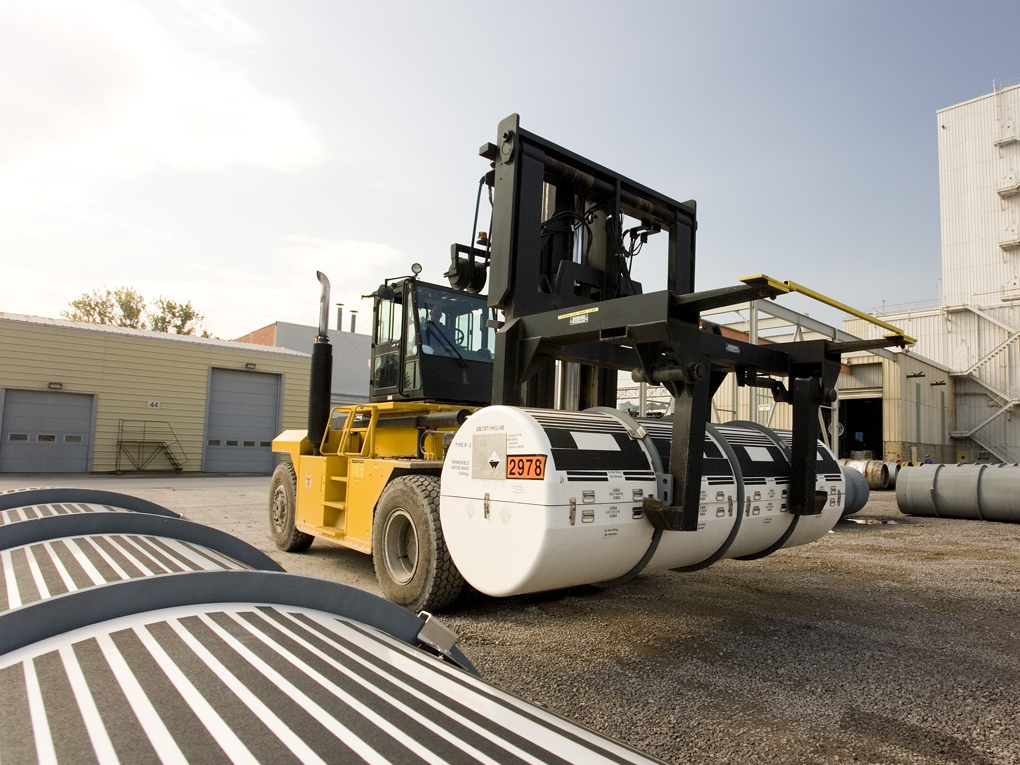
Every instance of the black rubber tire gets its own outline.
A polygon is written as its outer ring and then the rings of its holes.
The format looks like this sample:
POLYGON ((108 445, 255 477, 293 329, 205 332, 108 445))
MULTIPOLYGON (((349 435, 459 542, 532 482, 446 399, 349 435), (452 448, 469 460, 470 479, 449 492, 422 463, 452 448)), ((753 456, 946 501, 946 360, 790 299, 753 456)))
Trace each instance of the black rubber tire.
POLYGON ((439 513, 440 482, 436 476, 408 475, 393 480, 381 494, 376 507, 373 522, 373 561, 378 581, 385 597, 417 614, 420 610, 437 611, 453 604, 465 583, 451 558, 442 534, 439 513))
POLYGON ((272 477, 269 498, 269 518, 271 535, 278 549, 288 552, 299 552, 307 550, 315 537, 295 529, 296 511, 296 476, 292 463, 283 461, 275 470, 272 477))

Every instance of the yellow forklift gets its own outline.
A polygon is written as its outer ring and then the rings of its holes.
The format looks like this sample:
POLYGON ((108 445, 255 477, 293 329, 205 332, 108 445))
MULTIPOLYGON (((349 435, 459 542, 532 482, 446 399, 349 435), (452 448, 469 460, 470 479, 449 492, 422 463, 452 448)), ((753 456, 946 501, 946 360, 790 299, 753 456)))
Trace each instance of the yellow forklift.
POLYGON ((330 360, 327 327, 330 282, 319 272, 322 287, 318 333, 313 351, 312 386, 308 431, 287 430, 273 440, 273 450, 290 456, 273 473, 270 501, 270 524, 274 541, 282 551, 305 551, 316 536, 372 555, 384 596, 413 610, 444 607, 457 597, 464 583, 445 548, 438 512, 440 475, 447 443, 473 409, 488 402, 491 389, 495 330, 489 325, 485 297, 419 281, 420 265, 414 264, 412 275, 388 280, 373 294, 374 320, 370 404, 329 409, 330 360))
POLYGON ((316 537, 372 555, 382 592, 413 611, 442 609, 454 602, 466 581, 484 593, 503 595, 585 583, 624 581, 643 570, 700 568, 725 557, 756 557, 819 538, 839 519, 845 486, 838 466, 819 449, 819 407, 834 400, 842 353, 905 343, 895 331, 881 341, 806 341, 757 345, 729 338, 701 319, 701 311, 782 295, 790 285, 759 275, 731 287, 698 292, 694 288, 696 204, 671 199, 521 128, 516 114, 499 123, 496 140, 479 151, 491 168, 480 178, 471 245, 453 244, 447 287, 418 280, 420 271, 384 282, 374 294, 370 403, 330 409, 329 282, 323 275, 318 334, 313 352, 308 430, 286 430, 273 441, 273 450, 286 456, 273 474, 268 511, 273 539, 283 551, 304 551, 316 537), (793 408, 793 432, 778 435, 752 424, 724 432, 709 426, 711 398, 730 372, 740 385, 763 387, 793 408), (675 398, 670 419, 643 424, 615 411, 617 375, 626 369, 635 381, 662 384, 675 398), (631 275, 631 262, 653 236, 665 241, 665 289, 647 294, 631 275), (488 235, 479 231, 479 210, 486 191, 491 207, 488 235))

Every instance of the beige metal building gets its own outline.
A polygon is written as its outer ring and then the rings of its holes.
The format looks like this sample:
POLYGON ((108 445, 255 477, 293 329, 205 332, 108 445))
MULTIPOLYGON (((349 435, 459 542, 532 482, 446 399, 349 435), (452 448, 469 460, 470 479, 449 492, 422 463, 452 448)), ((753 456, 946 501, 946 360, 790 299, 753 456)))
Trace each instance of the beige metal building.
POLYGON ((0 472, 94 472, 148 470, 168 470, 270 474, 275 464, 270 442, 282 429, 306 427, 310 356, 293 350, 4 313, 0 313, 0 472))

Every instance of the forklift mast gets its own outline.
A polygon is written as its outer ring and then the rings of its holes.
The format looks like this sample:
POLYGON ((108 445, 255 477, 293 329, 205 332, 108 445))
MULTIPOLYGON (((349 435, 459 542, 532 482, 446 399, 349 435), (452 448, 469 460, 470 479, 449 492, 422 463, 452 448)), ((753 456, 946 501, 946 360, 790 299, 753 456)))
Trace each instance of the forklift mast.
POLYGON ((833 402, 842 352, 904 344, 902 336, 849 344, 822 340, 758 345, 722 337, 717 328, 701 322, 701 311, 778 296, 790 288, 764 275, 745 279, 738 286, 695 292, 696 203, 676 201, 522 129, 515 113, 499 123, 496 142, 483 145, 480 152, 492 168, 481 181, 492 189, 491 232, 468 245, 454 245, 448 277, 452 286, 478 293, 488 277, 488 306, 503 313, 496 333, 492 404, 553 408, 564 399, 557 395, 557 380, 570 379, 577 390, 574 408, 616 405, 617 371, 630 370, 633 380, 664 385, 675 398, 669 466, 671 485, 663 487, 661 499, 645 499, 645 511, 657 529, 692 532, 697 528, 705 435, 712 397, 729 372, 735 372, 738 384, 770 388, 776 400, 793 404, 790 510, 796 515, 820 514, 826 498, 815 493, 820 404, 833 402), (666 290, 645 294, 630 274, 630 262, 651 235, 667 238, 666 290))

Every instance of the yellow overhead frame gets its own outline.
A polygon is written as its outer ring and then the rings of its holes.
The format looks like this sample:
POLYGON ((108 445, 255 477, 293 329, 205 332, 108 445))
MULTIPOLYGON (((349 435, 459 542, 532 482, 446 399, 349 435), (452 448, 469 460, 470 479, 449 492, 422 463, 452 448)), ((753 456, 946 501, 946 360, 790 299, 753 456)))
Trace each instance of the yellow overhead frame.
POLYGON ((781 281, 763 274, 740 278, 741 283, 750 283, 764 281, 785 293, 790 291, 799 293, 873 324, 890 332, 885 337, 894 338, 902 338, 907 345, 916 344, 916 339, 908 336, 900 329, 875 317, 853 308, 837 300, 790 280, 781 281))

